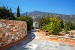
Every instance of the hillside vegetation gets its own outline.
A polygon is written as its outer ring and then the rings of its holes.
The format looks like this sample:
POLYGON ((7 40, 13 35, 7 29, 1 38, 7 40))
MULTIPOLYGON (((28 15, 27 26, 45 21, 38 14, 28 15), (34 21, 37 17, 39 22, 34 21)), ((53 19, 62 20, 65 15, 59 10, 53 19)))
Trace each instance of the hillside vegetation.
POLYGON ((51 18, 47 17, 43 17, 42 19, 41 17, 39 21, 40 29, 48 32, 51 34, 55 35, 59 35, 59 32, 63 31, 61 30, 64 29, 64 32, 67 33, 67 31, 72 30, 74 30, 75 28, 75 22, 67 21, 69 22, 64 23, 62 19, 58 17, 49 17, 51 18))

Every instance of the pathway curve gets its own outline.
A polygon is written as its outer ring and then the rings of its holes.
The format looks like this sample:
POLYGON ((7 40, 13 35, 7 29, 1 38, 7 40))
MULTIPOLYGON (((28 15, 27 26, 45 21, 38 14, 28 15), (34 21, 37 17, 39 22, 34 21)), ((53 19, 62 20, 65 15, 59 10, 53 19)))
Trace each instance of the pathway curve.
POLYGON ((42 36, 38 35, 36 32, 36 30, 33 30, 30 32, 29 39, 20 43, 9 48, 6 50, 74 50, 74 47, 70 45, 69 46, 64 44, 59 44, 59 43, 46 40, 44 40, 42 36))

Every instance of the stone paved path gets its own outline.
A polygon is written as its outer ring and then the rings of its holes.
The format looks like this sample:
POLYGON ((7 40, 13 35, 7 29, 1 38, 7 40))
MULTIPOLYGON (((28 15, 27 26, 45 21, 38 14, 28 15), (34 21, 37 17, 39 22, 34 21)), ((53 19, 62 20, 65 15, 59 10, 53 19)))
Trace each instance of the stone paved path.
POLYGON ((24 41, 18 44, 7 49, 8 50, 74 50, 74 47, 69 45, 69 46, 64 44, 60 44, 56 42, 48 41, 43 39, 43 37, 39 36, 41 35, 36 34, 36 30, 32 30, 30 34, 29 39, 26 41, 24 41), (27 47, 27 44, 33 45, 31 44, 34 44, 38 46, 34 49, 30 48, 25 48, 25 44, 27 47), (23 46, 24 46, 24 47, 23 48, 23 46))

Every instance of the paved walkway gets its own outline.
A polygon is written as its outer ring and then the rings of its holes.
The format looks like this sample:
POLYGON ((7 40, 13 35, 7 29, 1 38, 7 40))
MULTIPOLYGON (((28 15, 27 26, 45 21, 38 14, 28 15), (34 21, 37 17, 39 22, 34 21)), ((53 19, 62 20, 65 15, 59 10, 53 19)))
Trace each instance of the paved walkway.
POLYGON ((41 36, 36 33, 36 30, 32 30, 29 36, 29 39, 25 41, 21 42, 20 43, 6 49, 9 50, 74 50, 74 47, 70 45, 60 44, 59 43, 46 40, 41 36))

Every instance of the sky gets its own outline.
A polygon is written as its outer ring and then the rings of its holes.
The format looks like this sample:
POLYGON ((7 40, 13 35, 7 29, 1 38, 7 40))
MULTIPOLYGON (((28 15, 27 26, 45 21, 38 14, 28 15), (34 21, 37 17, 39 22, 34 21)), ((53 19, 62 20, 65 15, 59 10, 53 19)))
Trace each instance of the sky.
POLYGON ((17 10, 16 10, 19 4, 20 10, 21 14, 22 13, 36 11, 49 12, 55 13, 64 14, 70 15, 68 14, 73 15, 75 15, 75 0, 0 0, 0 6, 4 6, 3 5, 9 8, 12 8, 12 10, 15 14, 17 10))

